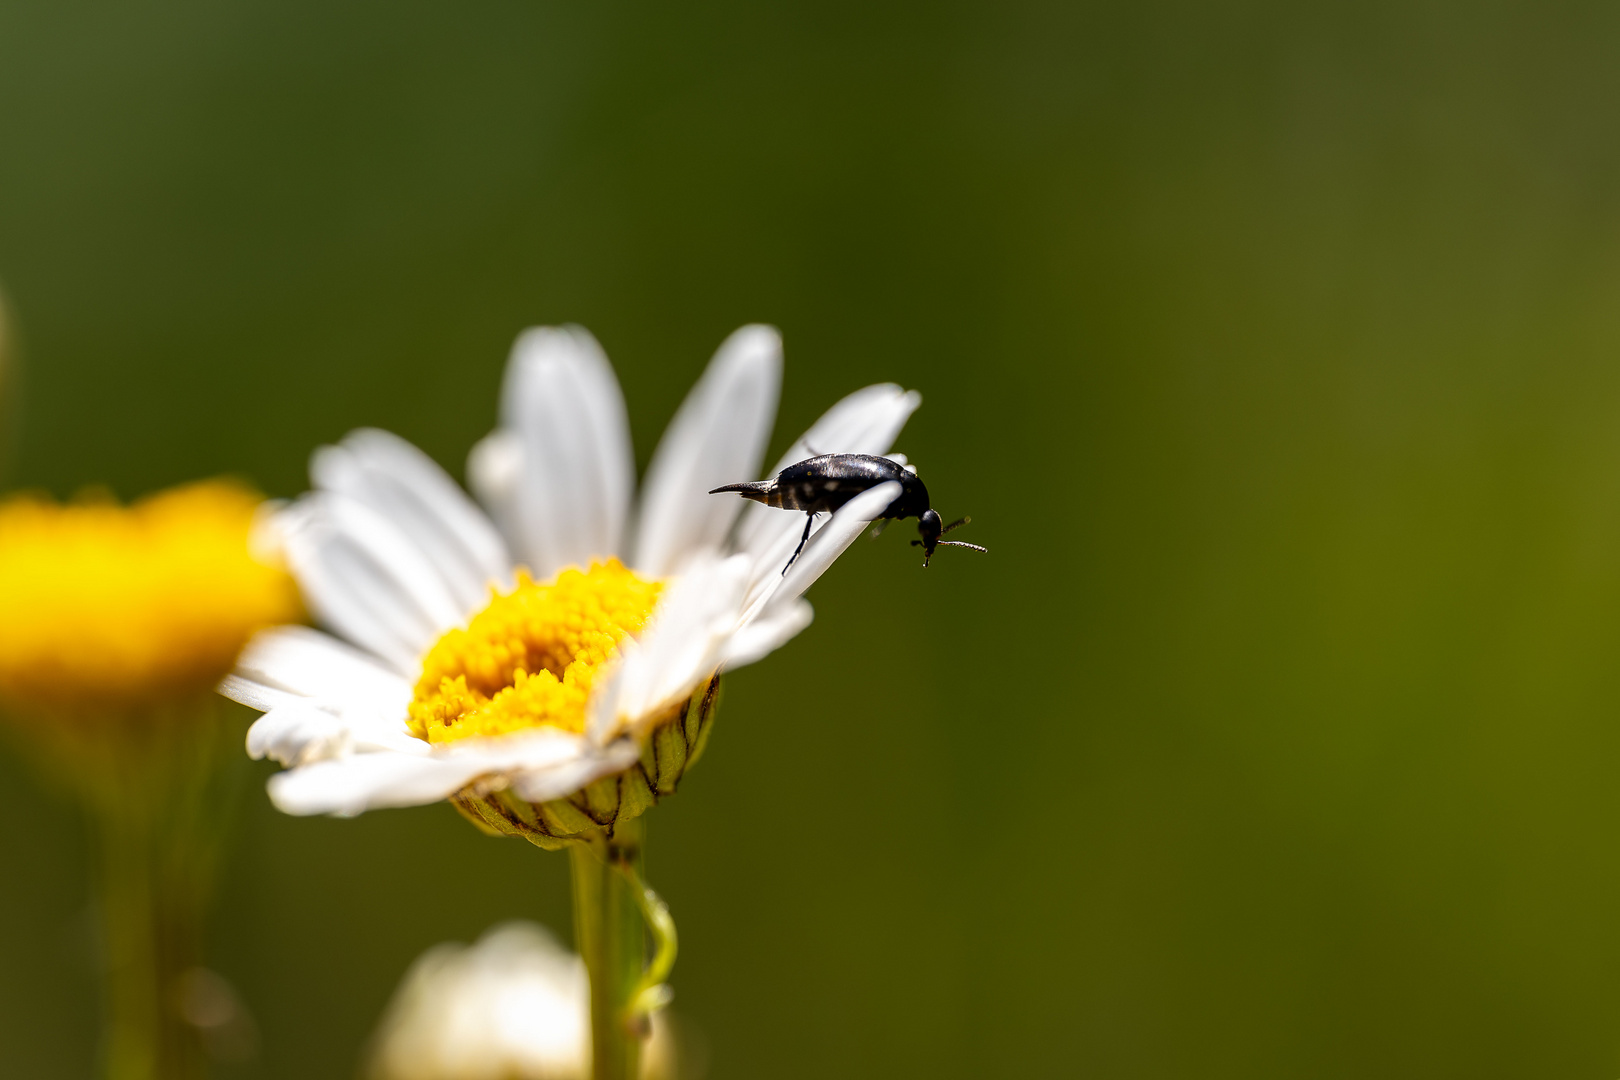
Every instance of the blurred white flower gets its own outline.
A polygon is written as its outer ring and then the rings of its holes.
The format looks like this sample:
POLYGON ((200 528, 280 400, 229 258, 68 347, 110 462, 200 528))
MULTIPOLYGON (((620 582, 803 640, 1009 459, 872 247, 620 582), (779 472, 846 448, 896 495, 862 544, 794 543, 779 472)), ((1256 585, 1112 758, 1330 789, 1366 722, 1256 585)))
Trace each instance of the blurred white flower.
MULTIPOLYGON (((313 455, 312 490, 278 516, 286 556, 311 610, 331 634, 289 625, 261 633, 250 645, 221 692, 265 712, 249 734, 249 751, 292 767, 271 780, 271 797, 284 812, 354 814, 373 808, 451 800, 479 826, 552 846, 641 811, 673 788, 703 747, 720 672, 757 660, 787 641, 811 620, 802 593, 892 500, 900 485, 883 484, 850 502, 817 531, 785 577, 781 570, 798 541, 799 517, 707 492, 715 486, 757 476, 775 414, 781 374, 781 340, 772 328, 749 325, 727 339, 672 421, 653 457, 638 506, 624 404, 610 364, 593 338, 580 328, 528 330, 516 342, 503 387, 500 427, 474 449, 467 470, 486 514, 425 454, 388 432, 364 429, 313 455)), ((885 383, 846 396, 792 446, 777 470, 814 452, 885 453, 920 398, 885 383)))
MULTIPOLYGON (((510 922, 491 929, 474 945, 440 944, 415 961, 390 1004, 373 1041, 369 1069, 370 1080, 588 1080, 592 1071, 588 976, 582 960, 559 945, 543 928, 528 922, 510 922)), ((654 1015, 652 1036, 643 1051, 642 1076, 647 1080, 669 1080, 674 1074, 674 1045, 662 1015, 654 1015)))

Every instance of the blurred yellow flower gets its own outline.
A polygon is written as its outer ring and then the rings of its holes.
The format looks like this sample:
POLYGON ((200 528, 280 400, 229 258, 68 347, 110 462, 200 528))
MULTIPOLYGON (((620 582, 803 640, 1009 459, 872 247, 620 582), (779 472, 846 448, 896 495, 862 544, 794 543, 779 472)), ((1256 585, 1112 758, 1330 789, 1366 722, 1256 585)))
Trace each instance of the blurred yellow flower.
POLYGON ((126 714, 212 691, 254 631, 298 617, 299 606, 293 580, 269 559, 254 554, 251 542, 261 497, 244 486, 224 481, 203 481, 160 492, 126 507, 100 496, 61 505, 37 494, 15 495, 0 503, 0 700, 12 714, 61 720, 126 714))
POLYGON ((84 802, 97 826, 106 1030, 102 1046, 105 1074, 114 1080, 198 1080, 205 1072, 204 1022, 192 1015, 202 944, 203 917, 238 775, 239 728, 212 691, 250 637, 259 630, 297 617, 301 609, 293 579, 273 558, 253 550, 263 497, 241 484, 215 480, 175 487, 124 506, 101 494, 62 504, 33 493, 0 499, 0 712, 49 773, 84 802))

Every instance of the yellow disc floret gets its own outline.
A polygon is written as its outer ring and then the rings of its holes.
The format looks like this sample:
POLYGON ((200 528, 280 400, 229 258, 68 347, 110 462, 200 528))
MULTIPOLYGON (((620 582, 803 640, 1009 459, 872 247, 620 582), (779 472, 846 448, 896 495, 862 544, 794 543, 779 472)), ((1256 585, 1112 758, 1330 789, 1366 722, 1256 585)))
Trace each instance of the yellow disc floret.
POLYGON ((643 580, 616 560, 592 564, 588 571, 565 569, 553 582, 538 584, 522 571, 512 593, 494 595, 490 604, 463 628, 446 633, 427 654, 408 714, 412 733, 434 743, 475 736, 493 736, 546 725, 577 733, 584 730, 586 705, 594 680, 627 634, 639 634, 656 606, 662 583, 643 580))
POLYGON ((207 481, 168 490, 124 507, 103 496, 63 505, 37 495, 17 495, 0 502, 0 694, 6 711, 56 715, 121 715, 212 690, 255 630, 299 616, 296 587, 284 570, 252 554, 250 539, 261 496, 233 482, 207 481))

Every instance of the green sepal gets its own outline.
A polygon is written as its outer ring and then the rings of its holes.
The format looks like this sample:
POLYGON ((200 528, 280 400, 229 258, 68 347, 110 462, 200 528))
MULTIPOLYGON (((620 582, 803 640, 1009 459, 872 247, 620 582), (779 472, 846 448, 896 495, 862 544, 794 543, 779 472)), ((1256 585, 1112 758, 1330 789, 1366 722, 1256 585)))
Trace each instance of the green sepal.
POLYGON ((634 819, 656 804, 657 795, 649 785, 648 776, 640 762, 618 777, 620 797, 618 821, 634 819))
POLYGON ((638 760, 623 773, 599 779, 567 797, 536 804, 519 798, 507 788, 492 789, 482 783, 469 786, 449 799, 459 813, 488 835, 519 836, 544 849, 557 850, 581 843, 591 843, 605 831, 610 835, 617 825, 634 820, 666 796, 671 795, 704 749, 718 706, 720 676, 704 681, 678 710, 655 726, 643 745, 638 760))
POLYGON ((448 800, 461 816, 487 835, 494 836, 515 835, 514 831, 508 828, 502 828, 488 818, 476 802, 457 795, 448 800))
POLYGON ((683 729, 686 733, 689 750, 685 768, 690 769, 701 757, 706 747, 719 707, 721 695, 721 684, 718 676, 694 692, 693 704, 683 719, 683 729))
POLYGON ((590 832, 602 827, 604 823, 593 818, 568 799, 558 799, 537 806, 539 818, 546 832, 553 836, 568 837, 590 832))
POLYGON ((671 723, 657 729, 648 745, 653 750, 654 768, 648 773, 655 778, 658 792, 665 795, 674 793, 687 764, 688 746, 684 732, 685 724, 671 723))

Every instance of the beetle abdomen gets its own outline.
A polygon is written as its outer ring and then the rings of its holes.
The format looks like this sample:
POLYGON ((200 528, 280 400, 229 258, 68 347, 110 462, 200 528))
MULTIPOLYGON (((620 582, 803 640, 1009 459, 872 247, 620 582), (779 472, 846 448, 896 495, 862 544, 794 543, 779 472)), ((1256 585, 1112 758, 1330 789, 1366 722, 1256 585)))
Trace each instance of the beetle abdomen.
POLYGON ((810 512, 825 512, 836 508, 855 494, 854 490, 847 491, 841 500, 838 496, 836 484, 831 490, 824 490, 823 485, 800 482, 784 484, 780 482, 770 496, 767 505, 783 509, 810 512))
POLYGON ((778 478, 774 480, 734 484, 715 489, 709 493, 736 492, 744 498, 775 508, 805 512, 829 512, 838 508, 871 485, 859 479, 839 478, 806 479, 784 482, 778 478))
POLYGON ((773 506, 780 506, 778 502, 772 501, 775 497, 776 482, 772 480, 765 481, 736 483, 712 489, 709 494, 732 492, 739 493, 743 498, 773 506))
POLYGON ((914 516, 928 507, 926 490, 914 474, 891 459, 869 455, 835 454, 806 459, 789 466, 771 480, 733 484, 714 489, 711 493, 734 492, 745 498, 774 508, 811 513, 828 513, 836 511, 856 496, 881 483, 892 481, 901 483, 906 493, 894 503, 885 517, 914 516))

